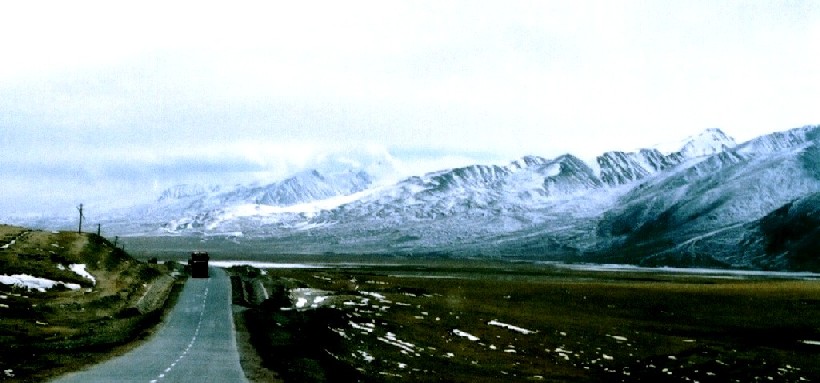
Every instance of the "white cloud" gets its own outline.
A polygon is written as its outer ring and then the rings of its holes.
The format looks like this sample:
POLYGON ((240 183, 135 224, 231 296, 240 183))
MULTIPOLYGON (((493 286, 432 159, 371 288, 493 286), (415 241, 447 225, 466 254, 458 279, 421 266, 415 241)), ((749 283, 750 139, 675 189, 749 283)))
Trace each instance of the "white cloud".
MULTIPOLYGON (((570 152, 588 157, 606 150, 627 149, 686 137, 707 128, 719 127, 740 139, 820 121, 814 94, 819 87, 820 4, 812 2, 685 2, 579 1, 563 2, 513 1, 189 2, 32 1, 0 4, 0 34, 5 35, 0 71, 0 145, 14 150, 0 153, 3 177, 29 177, 13 169, 39 169, 41 176, 68 177, 72 182, 128 176, 129 184, 188 173, 189 179, 220 172, 271 178, 314 163, 318 154, 374 145, 398 152, 428 153, 428 157, 414 156, 410 165, 421 168, 513 159, 526 154, 552 156, 570 152)), ((18 183, 21 194, 37 182, 18 183)))

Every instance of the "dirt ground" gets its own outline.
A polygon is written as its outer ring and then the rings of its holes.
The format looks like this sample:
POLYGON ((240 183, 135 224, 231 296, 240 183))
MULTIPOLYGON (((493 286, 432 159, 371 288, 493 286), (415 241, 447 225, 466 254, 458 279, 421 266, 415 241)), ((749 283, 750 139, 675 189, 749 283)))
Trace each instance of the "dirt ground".
POLYGON ((452 381, 456 382, 529 381, 585 382, 613 381, 634 382, 764 382, 820 381, 820 281, 675 275, 570 271, 534 267, 472 267, 467 264, 460 267, 377 266, 298 270, 238 270, 236 302, 246 309, 236 314, 242 316, 262 366, 287 381, 452 381))

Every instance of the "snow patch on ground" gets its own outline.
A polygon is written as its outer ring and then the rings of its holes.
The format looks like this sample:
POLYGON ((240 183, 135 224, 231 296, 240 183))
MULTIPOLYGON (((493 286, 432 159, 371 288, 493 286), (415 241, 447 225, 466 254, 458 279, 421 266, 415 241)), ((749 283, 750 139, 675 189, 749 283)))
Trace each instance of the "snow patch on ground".
POLYGON ((359 355, 361 356, 363 360, 369 363, 374 361, 376 359, 372 355, 367 352, 363 350, 358 350, 359 355))
POLYGON ((375 292, 371 292, 363 291, 360 293, 363 295, 372 297, 382 301, 386 300, 386 296, 383 295, 375 292))
POLYGON ((306 298, 300 297, 295 304, 296 308, 303 308, 307 303, 308 302, 306 298))
POLYGON ((72 283, 67 283, 60 281, 56 281, 44 278, 36 277, 25 274, 17 274, 13 275, 0 275, 0 283, 28 289, 29 290, 33 289, 42 292, 52 288, 57 285, 62 285, 70 289, 79 289, 81 285, 72 283))
POLYGON ((70 264, 69 269, 75 273, 87 279, 91 280, 95 286, 97 281, 96 281, 95 277, 86 270, 86 265, 84 264, 70 264))
POLYGON ((328 292, 322 290, 311 288, 298 288, 290 290, 290 298, 296 300, 294 307, 299 310, 308 309, 315 309, 321 306, 329 299, 328 292))
POLYGON ((529 334, 534 333, 537 331, 530 330, 512 325, 496 321, 497 320, 493 320, 487 323, 489 325, 496 326, 504 328, 524 334, 529 334))
POLYGON ((453 329, 452 332, 456 335, 462 337, 464 337, 471 341, 476 341, 480 340, 479 338, 473 335, 458 329, 453 329))
POLYGON ((415 351, 415 344, 408 342, 403 341, 397 338, 395 334, 391 332, 387 332, 386 337, 377 337, 377 339, 387 344, 400 348, 402 353, 407 354, 413 354, 415 351))

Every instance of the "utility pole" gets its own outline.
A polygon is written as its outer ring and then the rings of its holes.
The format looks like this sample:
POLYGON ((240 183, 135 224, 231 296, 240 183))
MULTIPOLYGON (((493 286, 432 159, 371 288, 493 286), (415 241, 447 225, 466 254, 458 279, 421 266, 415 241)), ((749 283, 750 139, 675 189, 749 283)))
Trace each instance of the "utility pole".
POLYGON ((79 211, 79 219, 78 234, 81 234, 82 232, 82 222, 84 217, 83 212, 83 204, 80 204, 77 208, 79 211))

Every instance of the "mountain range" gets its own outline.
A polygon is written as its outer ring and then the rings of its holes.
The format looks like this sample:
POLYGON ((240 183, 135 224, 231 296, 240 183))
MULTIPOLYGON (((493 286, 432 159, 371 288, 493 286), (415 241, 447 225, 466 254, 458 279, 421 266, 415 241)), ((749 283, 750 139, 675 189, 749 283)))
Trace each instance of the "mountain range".
POLYGON ((369 157, 370 162, 305 171, 270 184, 223 186, 181 185, 167 190, 153 203, 109 214, 104 225, 122 236, 176 236, 267 243, 272 251, 303 253, 441 254, 475 257, 511 257, 568 261, 626 263, 655 266, 702 266, 787 270, 820 270, 820 154, 820 126, 808 126, 762 136, 740 144, 719 129, 710 129, 671 146, 601 153, 594 161, 585 161, 569 153, 552 159, 529 155, 503 165, 475 165, 438 171, 385 183, 394 161, 387 155, 369 157))

